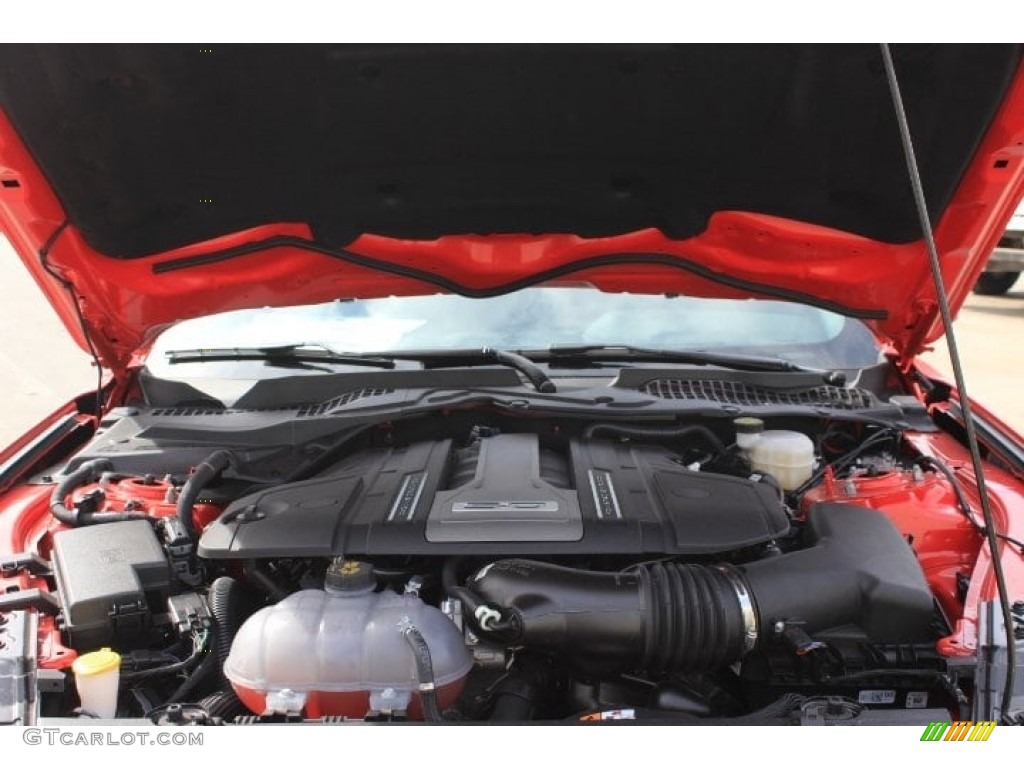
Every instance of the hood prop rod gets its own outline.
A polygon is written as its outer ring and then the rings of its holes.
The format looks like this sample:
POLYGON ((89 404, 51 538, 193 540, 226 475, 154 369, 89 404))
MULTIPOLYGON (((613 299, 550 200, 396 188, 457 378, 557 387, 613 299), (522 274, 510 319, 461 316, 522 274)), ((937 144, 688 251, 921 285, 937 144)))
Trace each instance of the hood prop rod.
POLYGON ((1006 582, 999 551, 998 533, 995 527, 973 416, 953 326, 953 320, 938 254, 905 109, 889 45, 882 42, 881 52, 905 157, 907 170, 926 248, 932 277, 962 413, 969 451, 980 500, 987 544, 992 558, 993 568, 1006 636, 1007 667, 1000 709, 1001 721, 1014 722, 1011 713, 1016 671, 1016 643, 1013 633, 1014 625, 1006 582))

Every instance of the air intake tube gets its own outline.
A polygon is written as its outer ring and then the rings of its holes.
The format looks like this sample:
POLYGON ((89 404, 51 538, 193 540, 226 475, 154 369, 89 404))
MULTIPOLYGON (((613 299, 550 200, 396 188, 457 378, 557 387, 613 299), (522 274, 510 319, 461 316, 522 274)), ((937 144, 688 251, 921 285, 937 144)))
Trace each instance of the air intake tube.
POLYGON ((626 574, 577 570, 529 560, 500 560, 477 575, 470 585, 474 591, 511 614, 511 628, 501 640, 529 647, 571 651, 584 659, 607 663, 610 659, 636 660, 641 668, 656 674, 680 670, 713 669, 738 659, 753 647, 759 635, 758 619, 744 582, 733 572, 712 567, 666 563, 640 567, 626 574))
POLYGON ((468 588, 484 602, 502 612, 502 642, 570 654, 575 658, 605 663, 612 661, 656 674, 714 669, 737 661, 760 644, 781 640, 814 636, 855 638, 877 643, 928 641, 934 602, 915 555, 899 533, 884 516, 870 509, 836 504, 820 504, 810 511, 806 548, 741 566, 664 563, 642 565, 625 572, 601 572, 566 568, 542 562, 518 559, 501 560, 484 567, 469 581, 468 588))

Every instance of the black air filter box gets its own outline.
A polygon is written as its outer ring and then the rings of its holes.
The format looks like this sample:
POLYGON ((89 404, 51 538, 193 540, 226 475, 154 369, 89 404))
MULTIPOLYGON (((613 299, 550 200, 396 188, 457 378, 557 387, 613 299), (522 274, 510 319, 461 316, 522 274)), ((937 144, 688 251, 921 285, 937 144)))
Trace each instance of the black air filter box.
POLYGON ((149 522, 139 520, 105 524, 59 532, 54 535, 53 565, 63 609, 65 626, 76 649, 92 649, 126 637, 137 637, 149 629, 151 616, 150 605, 164 605, 171 586, 171 573, 168 561, 149 522))

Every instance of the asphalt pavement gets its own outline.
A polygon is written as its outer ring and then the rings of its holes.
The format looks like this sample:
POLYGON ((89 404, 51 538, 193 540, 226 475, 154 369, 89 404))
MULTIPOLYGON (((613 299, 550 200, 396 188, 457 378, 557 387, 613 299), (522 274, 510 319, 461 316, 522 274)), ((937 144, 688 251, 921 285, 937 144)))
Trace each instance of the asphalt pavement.
MULTIPOLYGON (((95 386, 95 370, 88 355, 74 344, 41 292, 7 242, 0 237, 0 285, 4 286, 4 296, 0 304, 0 446, 7 444, 66 401, 95 386)), ((955 326, 971 396, 986 405, 1019 431, 1024 432, 1024 399, 1020 382, 1021 362, 1016 344, 1024 340, 1024 283, 1022 279, 1017 289, 1002 297, 972 296, 961 311, 955 326)), ((943 371, 949 371, 948 354, 944 343, 940 342, 926 358, 943 371)))

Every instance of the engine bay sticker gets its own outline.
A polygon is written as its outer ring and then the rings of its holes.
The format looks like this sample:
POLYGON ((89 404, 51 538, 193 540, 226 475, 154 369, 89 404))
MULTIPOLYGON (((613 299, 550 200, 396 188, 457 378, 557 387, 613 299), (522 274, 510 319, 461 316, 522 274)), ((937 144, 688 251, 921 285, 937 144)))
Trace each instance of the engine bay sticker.
POLYGON ((922 709, 927 707, 928 699, 928 693, 925 691, 916 691, 912 692, 908 692, 906 696, 906 708, 911 709, 922 709))
POLYGON ((607 471, 590 469, 588 474, 598 519, 610 519, 617 520, 622 519, 622 515, 618 500, 616 495, 611 473, 607 471))
POLYGON ((858 699, 859 703, 873 705, 894 704, 896 700, 896 690, 863 690, 859 692, 858 699))

